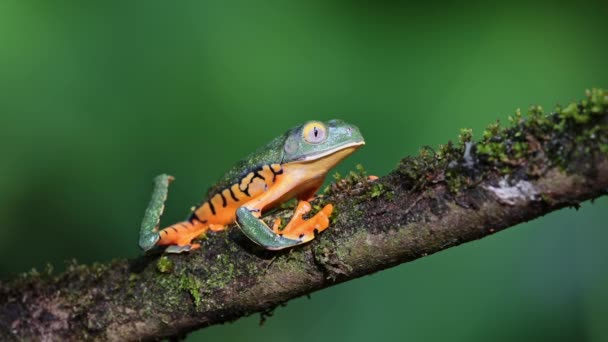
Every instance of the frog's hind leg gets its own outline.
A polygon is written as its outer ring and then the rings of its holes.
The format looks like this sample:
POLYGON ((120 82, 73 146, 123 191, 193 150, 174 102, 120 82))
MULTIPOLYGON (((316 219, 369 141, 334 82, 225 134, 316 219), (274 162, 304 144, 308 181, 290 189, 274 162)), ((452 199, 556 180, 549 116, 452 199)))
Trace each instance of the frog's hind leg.
POLYGON ((163 229, 158 233, 160 238, 156 245, 169 245, 165 252, 172 253, 179 253, 200 248, 200 244, 196 243, 192 243, 192 240, 206 233, 209 228, 209 225, 196 220, 191 221, 186 221, 177 223, 163 229))

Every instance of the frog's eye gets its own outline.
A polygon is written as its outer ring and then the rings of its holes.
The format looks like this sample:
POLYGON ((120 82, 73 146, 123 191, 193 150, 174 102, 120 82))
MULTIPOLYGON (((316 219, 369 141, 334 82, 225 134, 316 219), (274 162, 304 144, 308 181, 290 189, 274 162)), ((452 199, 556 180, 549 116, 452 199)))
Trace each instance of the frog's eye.
POLYGON ((303 134, 304 138, 308 143, 317 144, 321 143, 325 140, 327 136, 326 131, 326 127, 320 122, 311 122, 306 124, 303 130, 303 134))

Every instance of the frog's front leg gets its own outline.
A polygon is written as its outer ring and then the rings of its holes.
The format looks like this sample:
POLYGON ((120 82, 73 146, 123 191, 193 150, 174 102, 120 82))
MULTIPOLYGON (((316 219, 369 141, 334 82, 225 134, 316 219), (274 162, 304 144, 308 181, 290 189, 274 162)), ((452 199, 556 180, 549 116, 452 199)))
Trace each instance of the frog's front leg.
POLYGON ((273 231, 277 234, 289 239, 299 240, 304 243, 314 239, 314 231, 321 232, 329 226, 329 218, 333 210, 333 204, 328 204, 310 219, 304 219, 303 216, 309 213, 312 207, 308 201, 300 200, 289 223, 281 230, 277 229, 280 225, 280 219, 277 219, 273 227, 273 231))
POLYGON ((267 249, 274 250, 278 250, 294 246, 303 242, 286 238, 274 232, 259 218, 260 216, 259 211, 253 210, 243 206, 236 210, 237 219, 237 223, 243 233, 251 240, 257 244, 267 249))
POLYGON ((310 211, 310 204, 305 201, 301 201, 289 224, 281 231, 268 227, 260 218, 260 210, 248 208, 244 206, 237 209, 237 221, 240 228, 247 237, 257 244, 269 250, 278 250, 291 247, 308 242, 313 239, 315 230, 319 232, 325 230, 329 225, 329 217, 333 209, 331 204, 326 206, 312 218, 305 220, 301 217, 306 213, 310 211))
POLYGON ((240 228, 247 237, 257 244, 269 250, 278 250, 298 245, 314 239, 314 230, 321 231, 325 229, 329 226, 329 216, 334 208, 330 205, 328 205, 311 219, 305 220, 301 217, 310 211, 310 204, 304 200, 300 202, 289 224, 281 231, 278 231, 276 223, 272 230, 261 218, 263 209, 273 203, 275 203, 286 197, 290 189, 286 184, 275 184, 272 188, 259 197, 247 203, 236 210, 237 222, 240 228))

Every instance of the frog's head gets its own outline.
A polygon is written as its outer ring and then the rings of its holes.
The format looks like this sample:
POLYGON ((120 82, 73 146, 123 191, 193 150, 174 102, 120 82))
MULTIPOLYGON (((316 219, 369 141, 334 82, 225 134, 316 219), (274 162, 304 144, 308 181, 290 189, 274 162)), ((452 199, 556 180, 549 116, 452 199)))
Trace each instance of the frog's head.
POLYGON ((315 121, 311 121, 294 128, 288 132, 284 147, 284 162, 299 161, 308 161, 320 159, 341 152, 345 157, 366 143, 357 127, 340 120, 331 120, 326 122, 315 121))

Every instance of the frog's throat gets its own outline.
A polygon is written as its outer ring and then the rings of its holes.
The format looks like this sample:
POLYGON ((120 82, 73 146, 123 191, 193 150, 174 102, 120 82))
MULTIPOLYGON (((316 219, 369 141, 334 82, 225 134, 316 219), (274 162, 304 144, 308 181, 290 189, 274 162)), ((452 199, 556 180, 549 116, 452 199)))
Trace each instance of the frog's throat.
POLYGON ((319 157, 312 160, 304 161, 303 160, 291 162, 287 164, 284 164, 284 173, 288 175, 293 179, 299 179, 310 180, 325 176, 330 170, 343 160, 356 151, 356 149, 360 147, 360 145, 356 145, 335 150, 332 154, 324 154, 324 157, 319 157))
POLYGON ((364 145, 365 145, 365 141, 361 140, 362 141, 358 141, 342 145, 339 146, 333 149, 327 150, 320 153, 307 156, 297 161, 305 162, 306 161, 318 160, 330 155, 335 154, 336 152, 348 149, 352 149, 352 150, 351 154, 353 152, 358 148, 364 145))

